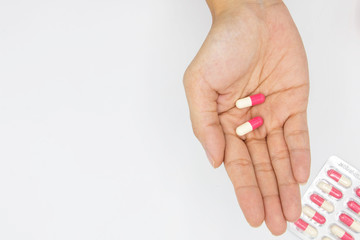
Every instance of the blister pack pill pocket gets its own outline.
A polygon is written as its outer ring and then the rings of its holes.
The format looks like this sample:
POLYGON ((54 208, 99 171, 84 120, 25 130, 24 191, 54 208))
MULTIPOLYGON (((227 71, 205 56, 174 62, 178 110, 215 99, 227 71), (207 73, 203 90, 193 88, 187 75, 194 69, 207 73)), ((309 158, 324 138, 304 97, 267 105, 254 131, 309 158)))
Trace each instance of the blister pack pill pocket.
POLYGON ((360 171, 355 168, 338 157, 331 156, 313 182, 308 188, 302 198, 302 202, 303 210, 300 219, 295 223, 289 223, 289 230, 301 239, 306 240, 345 240, 360 239, 360 171))

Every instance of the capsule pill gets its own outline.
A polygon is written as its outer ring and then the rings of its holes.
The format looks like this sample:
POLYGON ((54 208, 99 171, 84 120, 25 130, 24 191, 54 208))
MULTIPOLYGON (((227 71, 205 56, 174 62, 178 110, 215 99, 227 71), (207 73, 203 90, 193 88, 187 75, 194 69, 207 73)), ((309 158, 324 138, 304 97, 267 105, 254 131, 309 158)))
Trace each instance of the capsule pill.
POLYGON ((347 225, 348 226, 355 232, 359 233, 360 231, 360 223, 356 221, 351 217, 348 215, 344 213, 342 213, 339 217, 340 221, 347 225))
POLYGON ((341 191, 333 186, 329 184, 324 181, 320 181, 317 185, 319 189, 320 189, 324 192, 338 199, 341 199, 343 195, 341 191))
POLYGON ((256 105, 263 103, 265 100, 265 96, 262 94, 257 94, 244 98, 240 99, 236 101, 236 107, 240 109, 241 109, 256 105))
POLYGON ((296 227, 297 227, 305 233, 311 237, 314 238, 318 235, 318 231, 313 227, 307 223, 303 220, 302 219, 298 219, 295 223, 296 227))
POLYGON ((316 194, 312 194, 310 198, 312 202, 313 202, 317 205, 322 208, 329 213, 333 212, 334 211, 334 207, 333 204, 324 199, 318 195, 316 194))
MULTIPOLYGON (((336 156, 332 156, 322 168, 302 197, 302 209, 301 216, 297 222, 289 225, 290 229, 299 239, 314 240, 349 240, 360 239, 360 169, 357 169, 336 156), (315 229, 317 234, 312 234, 315 229)), ((267 119, 269 122, 271 119, 267 119)))
POLYGON ((259 127, 263 124, 263 119, 260 117, 256 117, 243 124, 238 127, 237 126, 236 132, 238 136, 243 136, 259 127))
POLYGON ((327 171, 327 175, 335 181, 339 183, 341 185, 347 188, 349 188, 352 184, 352 180, 347 177, 341 174, 335 170, 334 169, 330 169, 332 170, 327 171))
POLYGON ((350 209, 354 212, 360 215, 360 205, 354 201, 349 201, 347 204, 350 209))
POLYGON ((326 221, 325 217, 320 214, 312 208, 308 206, 304 206, 303 208, 303 212, 306 216, 320 224, 324 224, 326 221))
POLYGON ((331 232, 336 236, 340 238, 342 240, 354 240, 354 238, 343 229, 336 225, 333 225, 331 228, 331 232))
POLYGON ((360 188, 357 188, 356 191, 355 191, 357 196, 360 197, 360 188))

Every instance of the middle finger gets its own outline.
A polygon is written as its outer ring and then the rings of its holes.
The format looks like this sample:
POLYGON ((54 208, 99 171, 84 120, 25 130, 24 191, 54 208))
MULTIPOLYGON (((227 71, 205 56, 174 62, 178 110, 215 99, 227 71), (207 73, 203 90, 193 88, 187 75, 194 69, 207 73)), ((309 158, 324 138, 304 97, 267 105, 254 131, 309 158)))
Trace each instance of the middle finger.
POLYGON ((265 209, 265 220, 266 224, 271 232, 275 235, 280 235, 285 232, 287 227, 285 217, 284 217, 278 190, 276 177, 270 161, 267 145, 265 138, 255 139, 257 138, 251 138, 246 140, 246 144, 248 148, 254 167, 256 176, 261 193, 263 198, 265 209))

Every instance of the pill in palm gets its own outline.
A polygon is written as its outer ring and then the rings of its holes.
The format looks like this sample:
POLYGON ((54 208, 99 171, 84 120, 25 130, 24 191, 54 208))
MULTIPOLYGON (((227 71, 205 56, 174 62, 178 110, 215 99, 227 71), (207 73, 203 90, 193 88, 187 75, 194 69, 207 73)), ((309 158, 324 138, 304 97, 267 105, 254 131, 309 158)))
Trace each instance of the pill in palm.
POLYGON ((325 217, 320 214, 312 208, 306 205, 303 208, 303 212, 306 216, 320 224, 324 224, 326 221, 325 217))
POLYGON ((324 192, 338 199, 341 199, 343 195, 341 191, 333 186, 329 184, 324 181, 320 181, 317 185, 319 189, 320 189, 324 192))
POLYGON ((343 229, 340 227, 336 225, 333 225, 331 228, 331 232, 336 236, 340 238, 342 240, 354 240, 354 238, 343 229))
POLYGON ((237 126, 236 132, 238 136, 243 136, 259 127, 263 124, 263 119, 260 117, 256 117, 243 124, 238 127, 237 126))
POLYGON ((359 222, 354 220, 353 218, 348 215, 344 213, 342 213, 339 217, 340 221, 341 221, 351 228, 354 231, 358 233, 360 232, 360 224, 359 222))
POLYGON ((256 105, 263 103, 265 100, 265 96, 262 94, 257 94, 244 98, 240 99, 236 101, 236 107, 240 109, 245 108, 256 105))
POLYGON ((315 238, 318 234, 317 230, 313 227, 307 223, 303 220, 302 219, 298 219, 295 223, 296 227, 297 227, 302 230, 302 231, 310 236, 310 237, 315 238))
POLYGON ((327 175, 335 181, 342 185, 343 186, 347 188, 351 186, 352 182, 349 178, 341 174, 340 173, 333 169, 327 171, 327 175))
POLYGON ((332 203, 329 202, 320 196, 316 194, 312 194, 310 197, 311 201, 315 203, 317 205, 325 210, 329 213, 333 212, 334 211, 334 207, 332 203))

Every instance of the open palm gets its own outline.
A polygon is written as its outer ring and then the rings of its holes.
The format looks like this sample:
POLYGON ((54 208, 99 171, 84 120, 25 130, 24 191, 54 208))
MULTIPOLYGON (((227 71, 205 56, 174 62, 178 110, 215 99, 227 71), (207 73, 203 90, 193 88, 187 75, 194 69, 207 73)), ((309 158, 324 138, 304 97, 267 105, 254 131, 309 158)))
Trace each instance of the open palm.
POLYGON ((259 226, 264 220, 272 233, 276 235, 282 234, 286 229, 286 221, 294 221, 299 217, 301 210, 299 183, 305 183, 309 176, 310 154, 306 115, 309 86, 307 60, 300 36, 285 5, 281 3, 264 6, 257 4, 244 4, 240 7, 226 12, 215 18, 210 32, 202 47, 185 73, 184 82, 190 109, 194 132, 204 147, 209 159, 214 167, 220 166, 223 162, 234 187, 241 208, 250 225, 259 226), (237 99, 261 92, 267 97, 265 103, 251 108, 239 110, 234 106, 237 99), (241 124, 256 116, 261 116, 264 120, 263 126, 241 138, 236 135, 235 130, 241 124))

